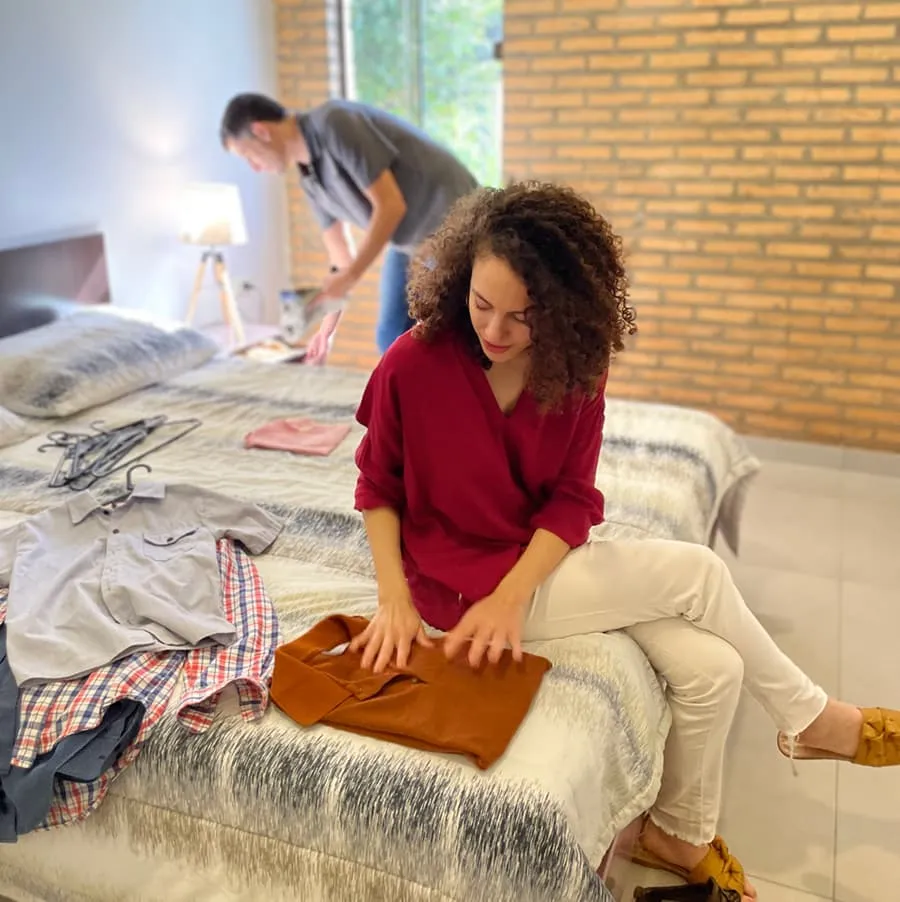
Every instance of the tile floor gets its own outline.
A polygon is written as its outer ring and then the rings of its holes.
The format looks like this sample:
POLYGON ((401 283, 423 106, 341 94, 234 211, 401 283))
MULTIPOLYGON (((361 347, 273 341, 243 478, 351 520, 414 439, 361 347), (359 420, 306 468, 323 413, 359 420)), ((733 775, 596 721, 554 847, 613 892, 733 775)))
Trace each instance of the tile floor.
MULTIPOLYGON (((858 704, 900 707, 900 456, 773 442, 750 442, 765 465, 748 497, 739 559, 720 548, 750 606, 784 649, 828 690, 858 704)), ((755 880, 761 902, 869 902, 900 897, 900 768, 877 771, 826 762, 799 763, 797 777, 775 748, 773 727, 759 706, 745 692, 730 739, 721 834, 755 880)), ((617 898, 630 901, 633 886, 673 882, 631 865, 615 870, 617 898)))

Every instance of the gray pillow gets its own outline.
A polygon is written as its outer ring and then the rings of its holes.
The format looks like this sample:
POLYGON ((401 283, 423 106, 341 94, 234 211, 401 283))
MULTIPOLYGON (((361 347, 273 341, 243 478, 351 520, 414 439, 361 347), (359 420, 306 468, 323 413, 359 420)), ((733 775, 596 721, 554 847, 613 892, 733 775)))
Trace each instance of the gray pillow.
POLYGON ((93 311, 75 314, 26 332, 0 339, 0 399, 7 408, 22 415, 38 417, 67 416, 123 396, 157 382, 173 377, 198 366, 216 354, 217 345, 199 332, 185 327, 166 329, 128 316, 93 311))

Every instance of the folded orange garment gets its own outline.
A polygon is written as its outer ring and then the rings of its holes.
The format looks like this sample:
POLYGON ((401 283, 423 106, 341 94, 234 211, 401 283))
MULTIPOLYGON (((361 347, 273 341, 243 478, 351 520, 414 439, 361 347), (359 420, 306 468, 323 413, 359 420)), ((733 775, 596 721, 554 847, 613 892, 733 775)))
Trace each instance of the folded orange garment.
POLYGON ((336 615, 323 620, 300 638, 277 649, 270 699, 292 719, 305 726, 321 723, 420 749, 468 755, 482 769, 489 767, 502 755, 528 711, 550 661, 527 653, 521 662, 515 662, 508 649, 497 664, 485 663, 474 671, 462 655, 455 661, 447 661, 438 638, 433 649, 414 646, 406 669, 389 668, 380 675, 361 668, 361 652, 327 653, 361 633, 369 623, 365 618, 336 615))
POLYGON ((271 422, 245 435, 245 447, 288 451, 300 454, 327 456, 346 438, 350 431, 350 426, 345 424, 322 424, 306 418, 288 418, 271 422))

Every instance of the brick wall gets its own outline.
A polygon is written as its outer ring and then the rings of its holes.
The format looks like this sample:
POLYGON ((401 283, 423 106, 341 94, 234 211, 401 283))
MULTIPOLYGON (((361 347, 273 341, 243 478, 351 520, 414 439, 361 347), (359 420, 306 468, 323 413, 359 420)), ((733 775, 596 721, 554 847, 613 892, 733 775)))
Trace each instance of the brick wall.
MULTIPOLYGON (((625 238, 641 333, 616 365, 610 388, 619 396, 694 405, 713 411, 743 432, 900 450, 900 17, 900 3, 829 0, 505 0, 505 156, 507 175, 569 182, 592 198, 625 238)), ((282 100, 301 108, 317 103, 334 90, 335 56, 328 29, 333 0, 277 0, 282 100)), ((336 364, 372 366, 376 272, 357 291, 332 357, 336 364)), ((295 180, 290 179, 293 275, 298 282, 318 278, 327 261, 295 180)))
MULTIPOLYGON (((340 66, 337 21, 337 0, 275 0, 279 82, 279 100, 286 106, 300 110, 307 109, 339 94, 339 78, 340 66)), ((294 284, 316 284, 327 273, 328 263, 318 226, 308 208, 296 174, 288 172, 286 179, 289 202, 291 277, 294 284)), ((337 365, 371 367, 377 359, 374 342, 378 271, 375 266, 354 292, 354 302, 343 320, 330 361, 337 365)))
POLYGON ((620 396, 688 404, 711 410, 744 432, 900 450, 900 3, 827 0, 507 0, 505 29, 505 155, 507 174, 565 181, 586 192, 625 238, 641 333, 613 370, 610 390, 620 396))

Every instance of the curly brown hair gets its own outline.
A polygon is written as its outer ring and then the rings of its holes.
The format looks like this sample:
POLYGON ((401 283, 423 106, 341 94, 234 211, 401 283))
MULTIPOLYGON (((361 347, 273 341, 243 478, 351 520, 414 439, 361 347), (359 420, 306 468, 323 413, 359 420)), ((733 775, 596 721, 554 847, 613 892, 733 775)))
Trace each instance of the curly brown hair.
POLYGON ((533 306, 529 312, 533 349, 528 387, 544 410, 558 407, 571 392, 580 390, 594 397, 613 353, 623 350, 625 335, 636 332, 634 309, 627 302, 627 280, 622 257, 621 241, 588 201, 566 186, 527 182, 478 190, 457 202, 438 231, 422 248, 412 263, 409 288, 410 313, 417 322, 416 335, 428 341, 451 330, 460 333, 486 368, 491 365, 482 352, 468 313, 468 299, 473 263, 481 255, 493 255, 503 259, 524 283, 533 306))

